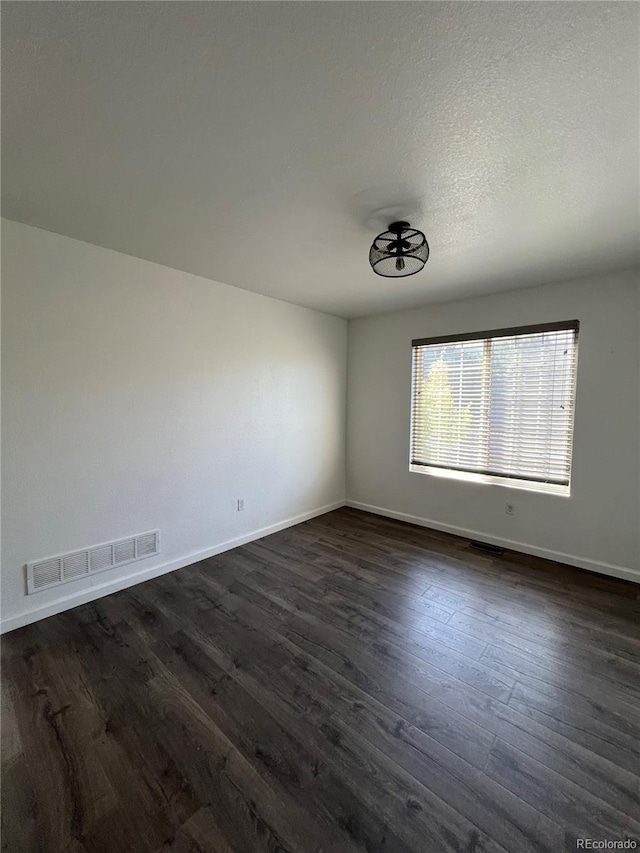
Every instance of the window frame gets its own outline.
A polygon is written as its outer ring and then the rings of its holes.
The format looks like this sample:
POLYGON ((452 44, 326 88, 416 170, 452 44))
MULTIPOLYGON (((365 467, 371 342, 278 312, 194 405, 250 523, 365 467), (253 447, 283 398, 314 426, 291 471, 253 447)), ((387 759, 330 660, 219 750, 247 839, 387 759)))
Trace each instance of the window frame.
POLYGON ((409 473, 425 474, 459 482, 481 483, 570 497, 573 468, 573 437, 575 429, 575 414, 577 391, 578 351, 580 320, 569 320, 530 325, 413 339, 411 345, 411 390, 409 444, 409 473), (569 448, 568 480, 567 484, 555 482, 551 479, 536 478, 525 475, 516 477, 488 471, 472 470, 462 467, 433 464, 414 460, 414 429, 416 422, 414 407, 416 401, 415 388, 414 354, 417 348, 441 344, 458 344, 470 341, 485 341, 485 347, 492 338, 516 337, 557 331, 574 331, 574 355, 571 388, 571 440, 569 448))

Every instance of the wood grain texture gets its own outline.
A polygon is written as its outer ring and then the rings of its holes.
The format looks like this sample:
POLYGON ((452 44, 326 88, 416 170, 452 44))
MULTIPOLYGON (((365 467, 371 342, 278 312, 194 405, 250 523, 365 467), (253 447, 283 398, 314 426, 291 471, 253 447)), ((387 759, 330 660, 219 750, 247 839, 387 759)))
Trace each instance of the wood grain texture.
POLYGON ((520 853, 576 850, 576 838, 640 840, 640 604, 638 586, 512 552, 496 558, 472 551, 467 540, 344 508, 210 559, 13 632, 3 638, 2 849, 14 853, 253 853, 257 851, 296 853, 520 853))

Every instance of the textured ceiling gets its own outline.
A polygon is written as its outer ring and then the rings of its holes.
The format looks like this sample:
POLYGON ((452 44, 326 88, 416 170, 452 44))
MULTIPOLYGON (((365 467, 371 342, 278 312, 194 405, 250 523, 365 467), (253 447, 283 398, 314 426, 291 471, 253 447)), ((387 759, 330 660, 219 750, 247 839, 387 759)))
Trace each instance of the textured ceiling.
POLYGON ((2 10, 3 216, 233 285, 347 317, 543 283, 635 264, 639 238, 639 4, 623 2, 297 2, 4 2, 2 10), (427 233, 432 256, 422 273, 403 280, 375 277, 368 264, 368 245, 391 218, 408 218, 427 233))

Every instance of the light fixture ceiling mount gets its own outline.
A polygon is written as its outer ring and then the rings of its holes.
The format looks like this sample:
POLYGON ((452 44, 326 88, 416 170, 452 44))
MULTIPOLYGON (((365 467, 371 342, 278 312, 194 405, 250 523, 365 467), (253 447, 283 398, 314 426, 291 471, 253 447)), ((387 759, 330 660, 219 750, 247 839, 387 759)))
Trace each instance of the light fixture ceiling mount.
POLYGON ((412 227, 405 221, 398 221, 390 224, 387 231, 380 234, 374 239, 369 255, 370 264, 376 274, 387 277, 402 277, 412 275, 422 270, 428 259, 430 250, 425 236, 422 232, 412 227))

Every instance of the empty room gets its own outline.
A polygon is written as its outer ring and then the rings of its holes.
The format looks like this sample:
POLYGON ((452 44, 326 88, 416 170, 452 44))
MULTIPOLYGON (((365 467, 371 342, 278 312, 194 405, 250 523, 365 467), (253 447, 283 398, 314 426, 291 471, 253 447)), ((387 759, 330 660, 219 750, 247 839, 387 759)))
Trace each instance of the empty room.
POLYGON ((1 840, 2 853, 559 853, 640 847, 640 4, 635 2, 253 2, 4 0, 1 11, 2 235, 1 840))

